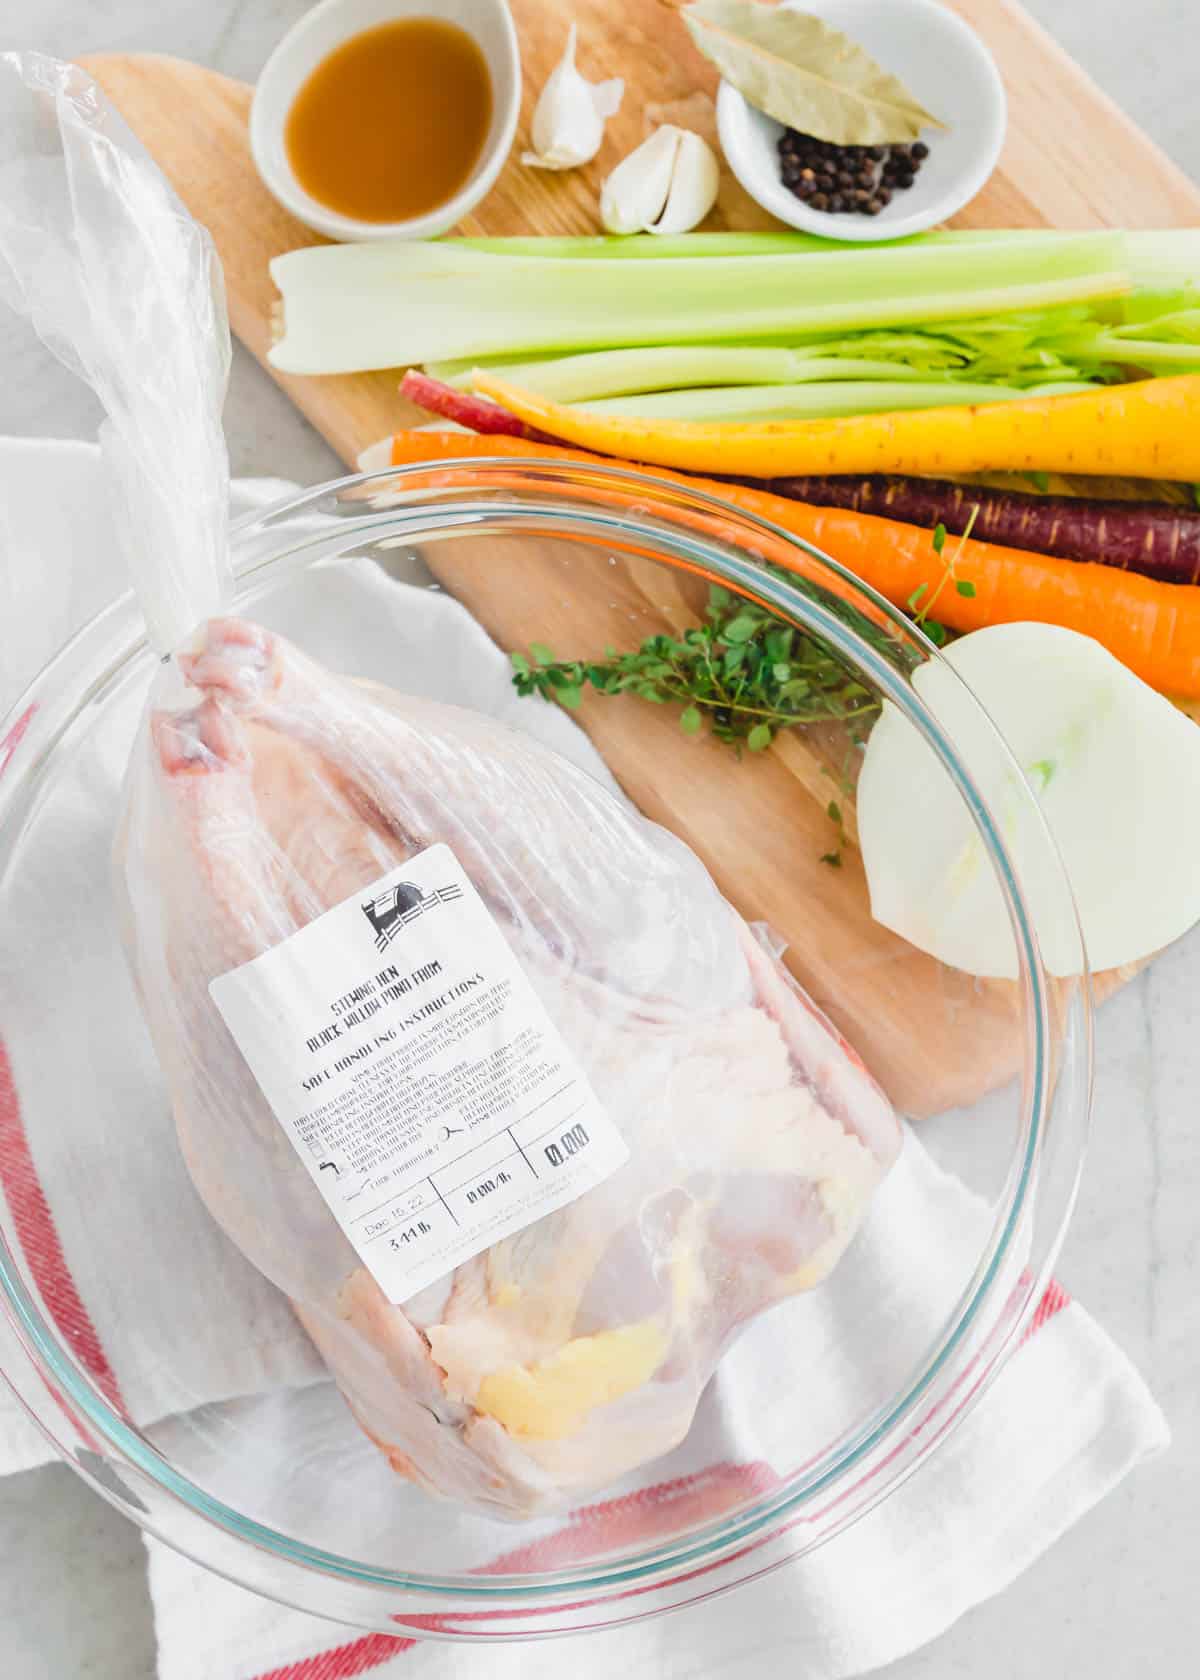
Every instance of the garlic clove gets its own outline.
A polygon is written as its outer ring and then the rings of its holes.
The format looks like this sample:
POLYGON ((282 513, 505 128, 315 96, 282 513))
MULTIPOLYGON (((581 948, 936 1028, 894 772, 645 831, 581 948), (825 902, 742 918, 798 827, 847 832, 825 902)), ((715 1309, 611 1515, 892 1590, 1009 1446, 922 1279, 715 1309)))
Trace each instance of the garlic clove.
POLYGON ((618 165, 604 182, 600 203, 601 221, 608 232, 625 235, 643 232, 674 234, 686 232, 702 221, 715 203, 719 186, 719 164, 710 146, 696 133, 665 123, 618 165))
POLYGON ((620 77, 597 84, 590 83, 576 69, 577 26, 571 22, 564 55, 548 79, 536 104, 532 124, 533 150, 522 154, 522 162, 528 166, 562 171, 587 163, 595 156, 601 144, 606 119, 616 113, 623 97, 624 83, 620 77))
POLYGON ((653 234, 682 234, 696 227, 712 209, 718 194, 720 178, 718 161, 712 149, 701 136, 690 130, 681 130, 666 203, 660 215, 647 229, 653 234))
POLYGON ((666 207, 682 130, 672 125, 663 125, 615 167, 604 183, 599 204, 602 224, 608 232, 623 235, 643 231, 656 221, 666 207))

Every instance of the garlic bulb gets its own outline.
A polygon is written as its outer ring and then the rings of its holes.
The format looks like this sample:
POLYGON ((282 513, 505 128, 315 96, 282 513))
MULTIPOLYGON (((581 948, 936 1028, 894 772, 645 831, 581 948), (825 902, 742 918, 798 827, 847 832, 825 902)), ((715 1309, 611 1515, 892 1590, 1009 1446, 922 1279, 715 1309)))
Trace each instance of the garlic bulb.
POLYGON ((522 154, 522 162, 529 166, 554 170, 567 170, 589 162, 596 154, 602 142, 605 121, 620 108, 625 82, 619 77, 596 84, 589 83, 575 68, 577 29, 572 21, 563 58, 548 78, 536 105, 532 122, 533 150, 522 154))
POLYGON ((676 234, 689 231, 702 221, 716 201, 719 184, 719 166, 713 151, 697 133, 668 124, 661 126, 613 170, 603 185, 600 203, 601 220, 608 233, 631 234, 644 231, 661 234, 676 234))

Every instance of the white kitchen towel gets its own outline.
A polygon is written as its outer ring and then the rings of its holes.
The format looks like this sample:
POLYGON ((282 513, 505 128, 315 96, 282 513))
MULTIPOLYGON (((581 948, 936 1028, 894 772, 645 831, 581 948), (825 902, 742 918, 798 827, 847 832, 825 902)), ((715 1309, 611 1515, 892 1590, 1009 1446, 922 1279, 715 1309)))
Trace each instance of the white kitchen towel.
MULTIPOLYGON (((295 1498, 301 1528, 304 1480, 284 1477, 290 1446, 336 1435, 367 1492, 381 1487, 379 1459, 359 1438, 284 1304, 227 1243, 199 1203, 179 1162, 162 1089, 119 955, 104 884, 115 788, 142 699, 133 692, 93 723, 87 750, 55 790, 56 818, 30 867, 29 890, 0 934, 0 1178, 7 1232, 21 1247, 43 1304, 91 1376, 169 1453, 174 1445, 213 1487, 257 1473, 295 1498), (40 911, 50 890, 89 903, 90 915, 72 919, 70 962, 97 1005, 87 1033, 67 1033, 29 1001, 38 988, 7 983, 35 963, 59 960, 40 911), (276 1458, 229 1459, 229 1442, 275 1442, 276 1458), (224 1443, 210 1467, 199 1462, 205 1442, 224 1443), (159 1260, 168 1251, 181 1257, 167 1275, 159 1260)), ((922 1470, 867 1517, 808 1559, 739 1593, 677 1616, 576 1642, 570 1659, 584 1672, 622 1665, 633 1679, 758 1672, 777 1663, 814 1680, 862 1672, 919 1645, 1012 1578, 1138 1461, 1165 1444, 1165 1423, 1134 1370, 1080 1309, 1053 1287, 1001 1377, 922 1470)), ((980 1236, 981 1204, 911 1137, 862 1234, 829 1286, 759 1321, 737 1345, 706 1396, 694 1436, 653 1474, 702 1498, 726 1476, 771 1476, 771 1465, 797 1459, 795 1407, 784 1404, 808 1369, 823 1369, 804 1415, 817 1443, 877 1384, 882 1357, 900 1363, 923 1348, 980 1236), (739 1405, 746 1392, 762 1393, 764 1370, 778 1372, 779 1408, 739 1405)), ((353 1633, 253 1597, 148 1541, 163 1680, 339 1680, 349 1675, 541 1676, 562 1665, 561 1645, 470 1650, 353 1633)), ((364 562, 311 574, 270 621, 321 658, 418 693, 444 693, 510 719, 602 774, 587 740, 558 709, 515 699, 502 655, 446 595, 392 581, 364 562)), ((0 442, 0 709, 68 633, 122 586, 94 450, 85 445, 0 442)), ((40 1461, 48 1452, 39 1434, 0 1396, 0 1474, 40 1461)), ((419 1513, 430 1568, 455 1519, 397 1482, 386 1494, 419 1513)), ((569 1528, 603 1542, 611 1507, 601 1499, 569 1528)), ((263 505, 284 486, 240 486, 241 505, 263 505)), ((562 1525, 544 1523, 536 1535, 551 1559, 562 1525)), ((0 1322, 0 1369, 11 1352, 0 1322)), ((519 1543, 508 1530, 496 1551, 519 1543)))

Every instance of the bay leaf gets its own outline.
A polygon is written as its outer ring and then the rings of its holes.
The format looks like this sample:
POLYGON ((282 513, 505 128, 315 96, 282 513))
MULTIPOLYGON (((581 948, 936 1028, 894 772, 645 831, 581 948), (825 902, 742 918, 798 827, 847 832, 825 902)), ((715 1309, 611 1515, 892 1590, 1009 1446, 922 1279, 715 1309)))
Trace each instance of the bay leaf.
POLYGON ((848 37, 814 14, 742 0, 695 0, 680 12, 697 47, 750 104, 790 128, 840 146, 911 142, 926 126, 944 127, 890 74, 848 37))

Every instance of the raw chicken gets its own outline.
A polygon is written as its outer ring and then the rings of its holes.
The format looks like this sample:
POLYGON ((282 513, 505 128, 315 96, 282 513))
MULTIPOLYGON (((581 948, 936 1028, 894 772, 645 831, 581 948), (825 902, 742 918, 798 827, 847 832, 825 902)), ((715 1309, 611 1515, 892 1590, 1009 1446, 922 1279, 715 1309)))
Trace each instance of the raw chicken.
POLYGON ((546 1512, 665 1453, 686 1435, 701 1391, 730 1340, 757 1313, 828 1275, 900 1145, 896 1118, 866 1071, 716 889, 693 853, 557 755, 478 714, 408 698, 332 676, 256 625, 226 620, 209 623, 196 650, 165 668, 143 751, 131 767, 119 856, 129 949, 148 1020, 172 1092, 182 1150, 198 1192, 234 1242, 289 1297, 360 1423, 396 1469, 430 1490, 509 1517, 546 1512), (451 846, 630 1149, 630 1160, 604 1182, 400 1304, 388 1300, 335 1221, 211 1001, 207 986, 438 840, 451 846))

